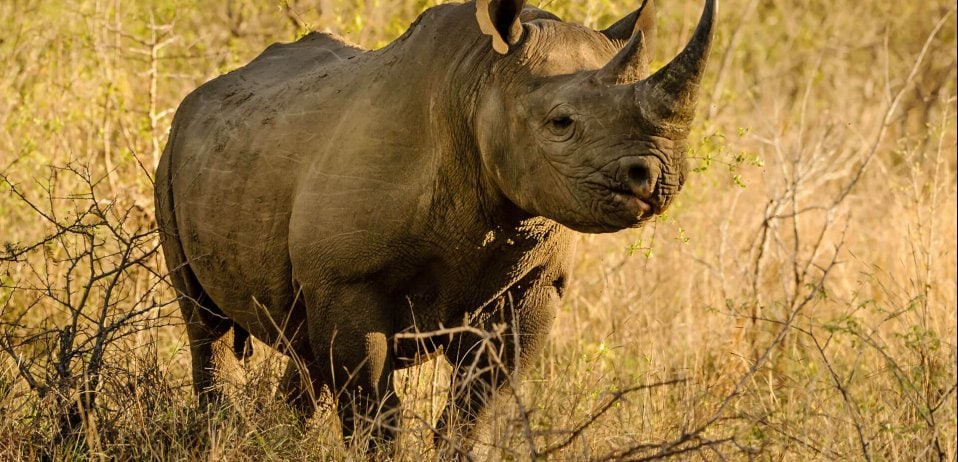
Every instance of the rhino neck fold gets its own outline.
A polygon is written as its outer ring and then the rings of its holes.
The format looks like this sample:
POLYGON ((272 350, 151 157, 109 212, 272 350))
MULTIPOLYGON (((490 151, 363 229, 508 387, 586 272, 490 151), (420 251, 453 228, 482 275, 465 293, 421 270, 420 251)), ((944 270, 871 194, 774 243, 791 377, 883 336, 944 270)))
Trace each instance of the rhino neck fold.
POLYGON ((383 60, 389 68, 384 74, 403 77, 391 80, 403 82, 403 90, 417 95, 420 106, 413 109, 423 121, 419 124, 425 131, 417 134, 423 163, 429 167, 422 175, 433 180, 423 193, 429 212, 423 216, 442 217, 439 221, 460 229, 470 224, 481 228, 519 226, 520 221, 532 217, 507 200, 483 172, 475 132, 475 111, 481 87, 486 75, 500 56, 489 47, 488 36, 483 35, 476 24, 472 3, 439 6, 424 13, 404 35, 386 47, 371 53, 383 60))

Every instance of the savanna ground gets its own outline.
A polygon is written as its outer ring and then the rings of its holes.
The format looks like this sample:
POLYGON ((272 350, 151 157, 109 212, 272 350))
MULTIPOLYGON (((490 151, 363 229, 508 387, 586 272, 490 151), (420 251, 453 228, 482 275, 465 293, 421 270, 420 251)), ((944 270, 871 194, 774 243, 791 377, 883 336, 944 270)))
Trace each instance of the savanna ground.
MULTIPOLYGON (((690 143, 694 172, 669 213, 645 229, 580 238, 574 277, 544 353, 491 411, 477 457, 495 460, 646 460, 664 458, 703 460, 956 460, 956 13, 951 1, 722 0, 716 41, 690 143)), ((187 342, 154 233, 151 177, 174 110, 186 93, 210 78, 246 63, 272 42, 293 40, 309 29, 334 31, 368 47, 379 47, 400 34, 429 1, 227 1, 7 0, 0 2, 0 317, 0 460, 158 459, 162 460, 356 459, 341 443, 334 412, 319 412, 304 433, 295 427, 293 414, 270 396, 284 360, 257 343, 254 357, 236 372, 227 405, 209 412, 196 411, 190 386, 187 342)), ((406 405, 398 461, 432 457, 430 425, 441 407, 448 365, 436 361, 401 373, 398 387, 406 405)), ((701 1, 659 1, 658 66, 682 47, 698 17, 701 1)), ((555 2, 540 4, 567 19, 602 28, 640 4, 599 0, 555 2)))

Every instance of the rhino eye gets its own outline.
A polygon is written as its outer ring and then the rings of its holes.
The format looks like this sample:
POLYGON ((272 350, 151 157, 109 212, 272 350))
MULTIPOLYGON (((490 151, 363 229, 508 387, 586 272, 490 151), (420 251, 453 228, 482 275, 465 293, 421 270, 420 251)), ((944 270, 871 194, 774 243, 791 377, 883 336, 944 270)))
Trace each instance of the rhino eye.
POLYGON ((549 121, 552 127, 560 130, 564 130, 571 126, 573 122, 572 118, 568 116, 560 116, 554 118, 549 121))
POLYGON ((563 142, 571 137, 574 120, 569 116, 557 116, 550 119, 548 123, 549 129, 554 136, 561 137, 563 142))

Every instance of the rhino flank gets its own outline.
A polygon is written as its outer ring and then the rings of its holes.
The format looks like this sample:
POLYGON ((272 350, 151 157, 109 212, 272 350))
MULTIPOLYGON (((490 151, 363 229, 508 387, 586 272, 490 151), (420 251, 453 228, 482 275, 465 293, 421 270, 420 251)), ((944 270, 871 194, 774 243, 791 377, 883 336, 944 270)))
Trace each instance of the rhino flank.
POLYGON ((465 453, 481 410, 510 373, 536 354, 550 327, 567 282, 574 231, 604 233, 641 225, 666 209, 682 186, 687 172, 686 141, 711 41, 716 2, 709 0, 688 46, 668 64, 649 76, 655 25, 651 0, 604 31, 593 31, 517 1, 482 1, 437 6, 423 13, 403 36, 381 50, 367 51, 327 34, 313 33, 294 43, 272 45, 248 65, 206 83, 185 98, 178 110, 156 176, 156 212, 172 283, 179 293, 192 353, 194 386, 203 404, 219 400, 216 378, 227 358, 213 345, 233 328, 236 354, 243 355, 249 334, 293 357, 278 390, 305 419, 316 408, 314 399, 325 386, 333 391, 346 438, 371 418, 372 444, 388 446, 397 424, 399 401, 393 389, 392 372, 439 350, 454 366, 450 397, 437 425, 437 442, 443 451, 465 453), (482 341, 498 325, 505 333, 482 341))

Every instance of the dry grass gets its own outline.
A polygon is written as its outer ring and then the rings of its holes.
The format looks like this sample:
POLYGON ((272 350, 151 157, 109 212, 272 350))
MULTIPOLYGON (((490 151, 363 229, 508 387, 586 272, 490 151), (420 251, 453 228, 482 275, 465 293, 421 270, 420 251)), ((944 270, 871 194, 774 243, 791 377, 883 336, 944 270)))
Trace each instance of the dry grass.
MULTIPOLYGON (((688 459, 833 460, 956 460, 956 232, 956 14, 951 2, 857 2, 725 0, 721 5, 719 34, 691 144, 697 168, 678 203, 652 227, 605 236, 582 236, 572 284, 546 350, 517 386, 494 405, 478 456, 487 459, 613 460, 688 459)), ((0 3, 0 228, 5 246, 0 256, 0 460, 158 459, 356 459, 340 442, 334 414, 319 412, 305 432, 296 429, 292 413, 270 397, 283 361, 260 344, 231 387, 231 403, 212 413, 197 413, 192 404, 185 334, 165 281, 152 222, 151 175, 176 105, 197 84, 248 61, 272 41, 293 39, 307 27, 337 31, 366 46, 379 46, 398 34, 428 2, 262 2, 231 0, 212 7, 189 0, 151 2, 10 0, 0 3)), ((399 389, 407 405, 398 460, 431 456, 431 426, 441 405, 448 366, 434 362, 400 373, 399 389)), ((697 2, 661 2, 659 56, 663 60, 682 46, 700 11, 697 2)), ((606 25, 628 8, 594 0, 544 3, 563 16, 593 26, 606 25)))

